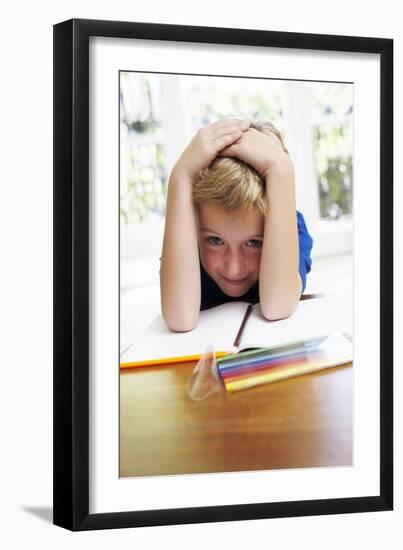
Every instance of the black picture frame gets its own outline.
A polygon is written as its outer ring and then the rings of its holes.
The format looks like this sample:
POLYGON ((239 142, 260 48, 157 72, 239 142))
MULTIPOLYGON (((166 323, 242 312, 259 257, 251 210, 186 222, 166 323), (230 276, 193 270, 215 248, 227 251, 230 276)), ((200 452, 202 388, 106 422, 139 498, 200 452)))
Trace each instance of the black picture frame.
POLYGON ((393 506, 393 39, 321 35, 256 30, 73 19, 54 25, 54 360, 54 524, 72 530, 83 530, 256 519, 391 510, 393 506), (380 214, 381 218, 380 301, 380 492, 372 496, 336 499, 247 504, 91 514, 89 508, 89 285, 89 207, 89 40, 92 36, 251 46, 371 53, 380 54, 380 214))

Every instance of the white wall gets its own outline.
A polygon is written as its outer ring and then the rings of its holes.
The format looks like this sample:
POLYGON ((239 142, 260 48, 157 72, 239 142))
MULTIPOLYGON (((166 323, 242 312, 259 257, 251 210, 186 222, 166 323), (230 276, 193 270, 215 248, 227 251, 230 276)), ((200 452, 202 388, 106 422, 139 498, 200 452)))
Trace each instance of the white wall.
MULTIPOLYGON (((273 547, 306 549, 375 548, 398 548, 402 538, 402 479, 400 465, 403 461, 402 448, 402 375, 397 367, 395 380, 397 401, 396 406, 396 491, 395 512, 256 521, 190 526, 179 526, 73 534, 52 526, 49 522, 51 501, 52 355, 52 211, 51 156, 52 24, 72 17, 201 25, 395 38, 395 98, 403 96, 402 64, 403 60, 402 30, 397 1, 385 0, 373 12, 364 1, 341 0, 324 4, 313 0, 274 2, 251 0, 247 4, 212 0, 185 3, 181 0, 137 2, 120 0, 92 2, 88 0, 20 2, 6 3, 2 11, 2 79, 0 107, 3 153, 0 165, 2 242, 1 299, 3 314, 1 356, 1 504, 2 529, 0 539, 6 548, 38 547, 47 548, 87 548, 89 544, 102 548, 116 547, 195 549, 219 545, 224 536, 233 549, 249 547, 273 547)), ((401 100, 396 105, 396 152, 403 148, 401 100)), ((401 186, 396 186, 396 210, 403 205, 401 186)), ((402 360, 402 343, 396 342, 396 368, 402 360)), ((403 179, 401 164, 396 163, 395 182, 403 179)), ((395 280, 402 280, 401 257, 395 280)), ((403 231, 401 220, 396 219, 397 235, 403 231)), ((399 314, 396 335, 402 330, 399 314)), ((401 305, 401 296, 396 295, 396 304, 401 305)))

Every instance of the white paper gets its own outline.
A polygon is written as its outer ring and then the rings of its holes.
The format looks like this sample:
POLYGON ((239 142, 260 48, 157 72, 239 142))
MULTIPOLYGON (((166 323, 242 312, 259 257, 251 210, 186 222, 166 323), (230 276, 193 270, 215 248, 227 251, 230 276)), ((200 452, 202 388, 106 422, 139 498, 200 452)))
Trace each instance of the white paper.
POLYGON ((335 331, 345 331, 352 334, 353 328, 353 298, 352 293, 340 293, 334 295, 301 301, 292 315, 287 319, 275 321, 268 321, 260 314, 259 310, 254 310, 245 328, 241 343, 241 348, 254 347, 270 347, 325 335, 335 331))

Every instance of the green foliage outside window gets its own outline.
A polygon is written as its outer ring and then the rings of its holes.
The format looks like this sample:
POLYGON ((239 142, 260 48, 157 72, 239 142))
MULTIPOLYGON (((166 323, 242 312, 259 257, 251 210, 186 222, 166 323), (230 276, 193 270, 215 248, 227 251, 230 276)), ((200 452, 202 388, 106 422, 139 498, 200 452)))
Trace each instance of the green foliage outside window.
POLYGON ((165 157, 163 149, 161 145, 157 143, 148 143, 130 148, 123 153, 121 162, 125 162, 129 168, 126 172, 129 174, 125 180, 121 182, 121 188, 120 211, 121 222, 126 224, 139 223, 147 219, 153 214, 159 217, 163 215, 165 208, 166 188, 165 157), (144 159, 150 159, 145 163, 144 159))
POLYGON ((120 155, 121 171, 122 175, 120 183, 120 222, 126 224, 140 223, 151 217, 162 218, 165 208, 167 179, 165 153, 160 141, 162 129, 158 114, 155 110, 156 103, 155 98, 158 91, 158 75, 143 75, 135 73, 121 73, 120 116, 120 140, 121 148, 120 155))
POLYGON ((351 84, 323 83, 313 83, 309 85, 311 101, 312 129, 315 163, 320 203, 320 214, 323 219, 337 219, 352 212, 353 172, 352 162, 353 132, 353 90, 351 84))
POLYGON ((343 135, 346 128, 342 125, 330 128, 322 127, 317 127, 313 129, 317 171, 319 184, 320 212, 322 218, 337 219, 343 215, 351 214, 352 210, 352 160, 351 155, 347 152, 343 154, 343 135))

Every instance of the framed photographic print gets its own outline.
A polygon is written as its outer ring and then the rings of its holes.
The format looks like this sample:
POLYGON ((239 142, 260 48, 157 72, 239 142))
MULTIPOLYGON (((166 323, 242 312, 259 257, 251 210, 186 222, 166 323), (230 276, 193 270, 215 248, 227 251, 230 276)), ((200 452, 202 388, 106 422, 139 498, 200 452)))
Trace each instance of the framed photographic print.
POLYGON ((393 39, 73 19, 54 25, 54 524, 73 530, 81 530, 390 510, 393 505, 393 39))

